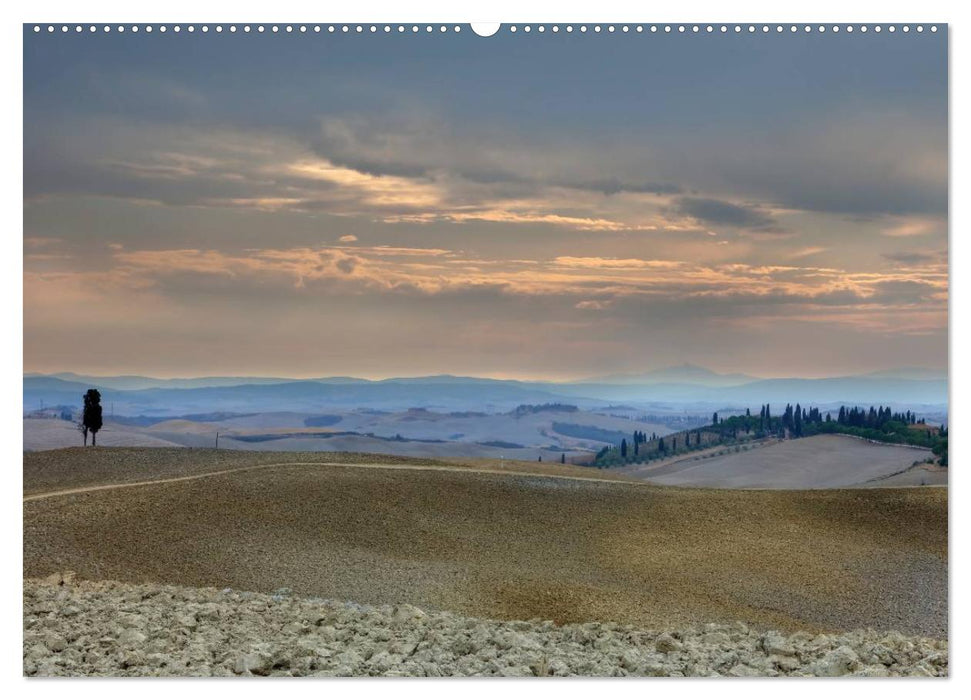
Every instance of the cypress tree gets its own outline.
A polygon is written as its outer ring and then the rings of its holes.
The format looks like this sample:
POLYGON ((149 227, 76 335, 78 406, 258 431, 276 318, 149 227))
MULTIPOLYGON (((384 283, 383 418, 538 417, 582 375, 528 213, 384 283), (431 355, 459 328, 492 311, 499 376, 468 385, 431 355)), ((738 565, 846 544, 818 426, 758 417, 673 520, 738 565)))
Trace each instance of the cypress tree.
POLYGON ((83 398, 83 406, 82 423, 85 430, 85 441, 86 439, 86 431, 90 431, 92 435, 92 446, 96 446, 96 434, 103 427, 102 412, 102 408, 100 404, 100 392, 95 389, 89 389, 85 394, 83 398))

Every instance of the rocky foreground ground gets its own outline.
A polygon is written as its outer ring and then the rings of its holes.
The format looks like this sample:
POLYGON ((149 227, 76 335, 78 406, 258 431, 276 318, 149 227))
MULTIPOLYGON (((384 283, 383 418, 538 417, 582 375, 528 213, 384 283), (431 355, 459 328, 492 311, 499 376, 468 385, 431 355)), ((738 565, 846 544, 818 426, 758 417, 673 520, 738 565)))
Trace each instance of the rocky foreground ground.
POLYGON ((870 630, 831 634, 761 632, 741 624, 696 626, 657 632, 608 622, 558 625, 540 621, 497 621, 422 610, 409 605, 376 606, 294 597, 285 589, 269 595, 225 590, 80 581, 68 574, 24 581, 24 674, 30 676, 730 676, 947 676, 948 642, 870 630))

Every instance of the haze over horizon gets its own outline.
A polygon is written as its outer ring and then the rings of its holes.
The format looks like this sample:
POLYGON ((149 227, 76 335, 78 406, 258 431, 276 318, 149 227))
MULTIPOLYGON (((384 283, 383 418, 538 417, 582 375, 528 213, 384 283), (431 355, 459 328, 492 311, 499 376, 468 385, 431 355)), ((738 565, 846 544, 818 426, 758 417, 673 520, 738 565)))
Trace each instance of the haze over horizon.
POLYGON ((814 379, 843 378, 849 376, 883 376, 894 377, 899 375, 918 376, 925 378, 946 375, 946 371, 928 367, 891 367, 874 369, 866 373, 845 375, 782 375, 776 376, 717 370, 688 363, 678 365, 652 368, 637 372, 592 376, 559 377, 555 378, 521 375, 472 374, 460 375, 448 373, 406 375, 402 374, 374 375, 368 376, 340 374, 275 375, 271 374, 213 374, 187 375, 112 374, 98 374, 64 370, 48 372, 25 370, 24 376, 72 376, 109 379, 125 376, 139 376, 147 379, 170 380, 182 379, 187 380, 226 377, 242 379, 269 379, 276 378, 288 381, 306 381, 336 379, 351 379, 378 382, 388 380, 428 379, 438 377, 448 377, 505 381, 564 383, 581 383, 629 377, 633 379, 655 375, 669 374, 675 377, 682 370, 686 372, 683 376, 690 376, 695 373, 700 377, 736 377, 748 380, 777 379, 814 379))
POLYGON ((690 364, 759 377, 846 376, 899 367, 947 368, 948 230, 947 32, 903 35, 521 35, 443 35, 41 34, 25 30, 24 117, 24 371, 160 377, 247 376, 379 378, 446 374, 517 379, 573 380, 690 364))

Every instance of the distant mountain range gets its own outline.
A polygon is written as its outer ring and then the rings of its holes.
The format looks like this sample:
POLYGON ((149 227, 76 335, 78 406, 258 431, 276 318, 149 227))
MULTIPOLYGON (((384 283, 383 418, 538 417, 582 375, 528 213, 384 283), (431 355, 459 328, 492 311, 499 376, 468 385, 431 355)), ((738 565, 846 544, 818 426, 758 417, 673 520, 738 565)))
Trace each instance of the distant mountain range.
POLYGON ((106 411, 121 415, 171 416, 218 411, 241 412, 300 411, 366 408, 393 410, 421 407, 443 410, 507 411, 521 404, 572 403, 591 410, 622 402, 637 410, 678 411, 757 407, 766 402, 782 406, 787 402, 821 405, 848 404, 887 404, 897 407, 946 407, 948 399, 946 373, 917 367, 885 370, 865 375, 813 379, 797 378, 763 379, 740 374, 721 374, 690 364, 633 375, 613 375, 582 382, 531 382, 445 375, 378 380, 338 377, 299 380, 267 377, 216 377, 164 379, 136 376, 97 377, 69 373, 24 375, 23 384, 24 412, 57 405, 78 406, 86 389, 99 388, 106 411))
POLYGON ((721 374, 706 368, 685 363, 679 366, 659 369, 640 374, 616 374, 590 379, 585 383, 600 384, 648 385, 661 384, 689 384, 712 387, 719 386, 734 386, 754 381, 759 378, 743 374, 721 374))
MULTIPOLYGON (((507 411, 521 404, 555 403, 564 398, 547 387, 511 381, 454 377, 434 377, 377 381, 357 380, 263 380, 243 379, 244 383, 228 384, 228 378, 217 378, 213 384, 183 388, 168 386, 133 389, 115 389, 111 378, 90 377, 91 381, 71 381, 51 376, 30 376, 24 378, 24 411, 36 410, 42 405, 79 405, 84 392, 90 388, 98 388, 102 395, 102 406, 119 415, 175 415, 216 411, 239 412, 314 411, 326 409, 372 408, 386 410, 398 410, 415 407, 455 410, 507 411)), ((592 400, 598 406, 606 402, 592 400)))
MULTIPOLYGON (((290 378, 231 376, 222 376, 191 378, 180 378, 162 379, 137 375, 103 376, 82 375, 71 372, 60 372, 49 374, 29 373, 24 375, 24 379, 46 378, 55 378, 70 382, 89 384, 94 387, 124 390, 139 390, 157 388, 187 389, 194 388, 239 386, 249 384, 255 385, 278 384, 300 381, 290 378)), ((323 379, 307 381, 321 381, 332 384, 347 383, 362 383, 366 380, 349 377, 331 377, 323 379)))
POLYGON ((913 367, 905 367, 903 368, 876 371, 869 373, 863 376, 877 378, 905 379, 920 380, 947 380, 947 371, 929 368, 913 367))

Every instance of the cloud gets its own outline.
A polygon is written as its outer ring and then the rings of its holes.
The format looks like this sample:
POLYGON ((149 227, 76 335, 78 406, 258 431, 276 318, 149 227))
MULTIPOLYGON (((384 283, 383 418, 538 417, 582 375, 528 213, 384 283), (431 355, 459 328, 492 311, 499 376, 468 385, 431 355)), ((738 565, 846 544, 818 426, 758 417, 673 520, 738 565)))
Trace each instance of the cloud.
POLYGON ((58 245, 63 243, 63 239, 55 237, 29 236, 25 236, 23 241, 24 249, 42 249, 58 245))
POLYGON ((940 219, 918 218, 909 218, 899 219, 890 219, 881 232, 884 236, 893 237, 902 237, 925 236, 941 230, 946 227, 946 223, 940 219))
POLYGON ((617 177, 605 178, 584 181, 572 180, 557 180, 553 182, 560 186, 575 189, 601 193, 605 195, 613 195, 621 193, 630 193, 666 195, 680 194, 684 189, 676 183, 623 181, 617 177))
POLYGON ((338 270, 346 274, 352 274, 360 261, 356 258, 347 257, 345 258, 338 259, 335 264, 338 270))
POLYGON ((574 308, 581 310, 601 310, 609 308, 611 305, 611 301, 585 300, 576 303, 574 308))
POLYGON ((802 248, 792 252, 788 255, 788 259, 798 259, 817 255, 828 250, 828 248, 820 246, 811 246, 802 248))
POLYGON ((918 280, 906 280, 898 279, 894 280, 878 281, 873 285, 870 300, 884 304, 918 305, 922 302, 937 300, 945 300, 947 291, 945 286, 943 289, 940 285, 918 280))
MULTIPOLYGON (((703 141, 674 153, 668 143, 638 142, 627 148, 524 138, 519 134, 478 134, 475 149, 468 146, 472 125, 457 126, 438 116, 423 114, 419 117, 323 117, 319 139, 297 130, 182 124, 160 125, 87 118, 52 131, 27 130, 25 134, 25 198, 96 195, 178 207, 199 207, 330 215, 391 224, 485 223, 511 227, 526 225, 610 233, 688 230, 765 239, 796 234, 811 221, 796 225, 787 213, 810 210, 867 217, 886 221, 881 230, 888 237, 939 233, 947 223, 932 215, 881 214, 874 201, 878 189, 899 202, 908 198, 899 191, 904 185, 895 166, 878 181, 826 145, 816 153, 805 152, 788 141, 778 149, 757 152, 744 162, 736 162, 737 149, 710 148, 703 141), (806 200, 835 186, 841 196, 852 197, 861 204, 856 209, 806 200), (799 202, 782 189, 799 181, 799 202), (854 168, 859 182, 847 183, 842 173, 854 168), (876 188, 860 194, 865 182, 876 188), (793 172, 782 173, 783 161, 793 172)), ((917 161, 921 181, 936 192, 934 159, 915 146, 909 150, 917 161)), ((853 151, 858 161, 872 156, 853 151)))
MULTIPOLYGON (((640 303, 672 305, 679 300, 716 300, 737 310, 786 304, 808 307, 910 306, 940 306, 947 298, 947 273, 924 268, 862 273, 818 266, 727 263, 706 265, 682 260, 623 259, 560 256, 548 261, 510 261, 464 256, 442 249, 375 247, 346 248, 338 247, 257 248, 233 253, 209 249, 117 250, 112 253, 113 267, 98 274, 104 284, 182 296, 201 289, 236 295, 241 301, 249 297, 366 294, 376 299, 387 293, 428 296, 451 295, 471 290, 492 289, 505 296, 560 298, 579 310, 609 310, 621 299, 638 299, 640 303)), ((34 272, 31 259, 26 260, 27 272, 34 272)))
MULTIPOLYGON (((24 177, 25 200, 33 202, 45 197, 98 196, 177 207, 199 207, 333 215, 387 223, 484 222, 508 225, 531 224, 590 231, 654 230, 663 223, 657 210, 635 200, 646 192, 674 189, 641 183, 600 182, 590 187, 607 185, 616 194, 608 201, 601 192, 571 189, 536 177, 499 177, 487 184, 463 178, 464 167, 449 167, 444 153, 439 168, 427 176, 414 168, 373 168, 346 158, 327 159, 315 154, 294 135, 278 132, 176 125, 160 126, 83 120, 52 136, 27 135, 24 177)), ((388 137, 393 145, 401 140, 388 137)))
POLYGON ((769 233, 783 232, 781 228, 771 216, 760 209, 755 207, 737 204, 713 198, 691 197, 683 197, 677 201, 676 208, 677 212, 685 216, 691 217, 703 225, 716 226, 726 225, 731 227, 769 233))
POLYGON ((926 253, 907 251, 899 251, 901 252, 884 253, 883 257, 893 262, 901 263, 911 265, 919 265, 937 262, 946 261, 946 256, 939 253, 926 253))
MULTIPOLYGON (((468 251, 402 246, 335 246, 232 249, 187 248, 99 251, 98 268, 85 271, 76 265, 52 272, 46 262, 26 258, 24 264, 25 346, 36 362, 56 363, 68 337, 94 350, 117 371, 134 356, 163 361, 150 350, 175 333, 194 350, 164 357, 182 367, 212 353, 251 363, 272 357, 282 342, 295 349, 326 342, 329 362, 376 362, 398 374, 412 368, 407 357, 431 355, 428 369, 463 358, 473 363, 461 369, 475 373, 514 365, 527 374, 541 369, 528 358, 551 353, 566 366, 588 368, 592 358, 606 357, 618 366, 636 348, 652 347, 652 358, 674 346, 684 353, 696 348, 746 348, 753 332, 790 354, 799 347, 779 345, 806 336, 807 325, 840 335, 840 348, 862 334, 893 335, 896 352, 907 346, 904 337, 937 338, 947 324, 947 276, 937 267, 898 268, 867 272, 804 264, 764 265, 737 262, 705 264, 687 259, 660 260, 647 257, 563 256, 536 259, 480 256, 468 251), (336 325, 349 332, 329 340, 322 329, 336 325), (252 335, 253 327, 273 329, 266 339, 252 335), (415 346, 421 353, 400 353, 415 346), (213 326, 211 317, 226 319, 213 326)), ((296 349, 290 374, 300 371, 319 377, 319 357, 301 357, 296 349)), ((61 249, 55 244, 43 252, 56 255, 61 249)))
POLYGON ((482 209, 474 211, 464 211, 392 216, 386 219, 390 222, 409 222, 413 223, 452 222, 456 223, 479 222, 507 224, 545 224, 569 228, 580 231, 613 231, 652 230, 657 227, 632 224, 610 219, 573 216, 567 216, 536 211, 514 211, 499 209, 482 209))
POLYGON ((538 149, 518 134, 466 134, 462 128, 434 114, 421 112, 399 115, 395 118, 358 114, 350 118, 329 117, 322 120, 319 137, 313 140, 312 149, 320 157, 338 165, 376 176, 387 175, 420 179, 454 178, 482 185, 516 185, 513 189, 520 195, 536 186, 555 186, 610 195, 621 193, 660 194, 677 194, 683 190, 679 184, 615 174, 605 176, 590 168, 590 155, 585 148, 574 142, 573 149, 544 149, 552 167, 544 168, 534 158, 538 149), (469 148, 470 135, 481 144, 476 148, 469 148), (562 171, 579 172, 579 176, 561 177, 562 171), (589 177, 583 177, 583 171, 589 171, 589 177), (569 168, 556 166, 569 163, 569 168))
POLYGON ((628 259, 623 259, 596 257, 582 257, 560 256, 553 260, 554 264, 561 267, 583 269, 603 269, 626 270, 659 269, 669 269, 682 267, 684 263, 680 261, 662 260, 628 259))
POLYGON ((768 47, 761 37, 677 47, 621 42, 606 52, 593 45, 516 43, 498 54, 461 38, 443 43, 433 57, 419 42, 335 45, 331 61, 314 61, 312 41, 264 51, 241 35, 214 43, 198 36, 137 47, 114 35, 76 45, 66 61, 44 37, 25 43, 24 104, 25 357, 103 357, 119 366, 144 357, 197 369, 200 357, 236 362, 249 372, 306 351, 303 367, 313 371, 324 361, 350 371, 357 362, 426 363, 432 369, 545 366, 560 362, 582 368, 692 353, 692 361, 745 361, 828 365, 838 355, 858 364, 901 357, 946 357, 947 129, 946 36, 866 47, 830 35, 825 53, 806 52, 805 37, 768 47), (643 70, 655 58, 667 59, 665 70, 643 70), (900 338, 934 333, 926 344, 900 338))

